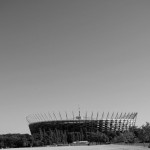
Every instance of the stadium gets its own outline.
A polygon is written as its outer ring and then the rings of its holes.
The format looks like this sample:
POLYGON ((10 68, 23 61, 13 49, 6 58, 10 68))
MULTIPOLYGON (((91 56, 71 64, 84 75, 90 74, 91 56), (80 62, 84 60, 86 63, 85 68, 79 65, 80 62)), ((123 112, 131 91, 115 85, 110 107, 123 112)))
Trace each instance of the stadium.
POLYGON ((100 116, 99 112, 94 115, 93 111, 89 116, 87 112, 82 116, 79 109, 79 111, 76 116, 73 112, 69 114, 65 112, 65 113, 61 114, 60 112, 56 114, 54 113, 33 114, 26 117, 26 121, 27 120, 29 124, 29 128, 31 133, 34 138, 34 139, 39 140, 44 139, 44 137, 48 137, 49 142, 51 138, 51 142, 51 143, 55 143, 54 142, 53 140, 57 138, 57 140, 55 140, 56 144, 58 142, 62 143, 64 141, 68 142, 68 138, 69 136, 72 140, 70 142, 76 141, 89 140, 89 136, 92 134, 100 132, 101 133, 106 133, 110 132, 112 133, 128 131, 130 127, 135 126, 137 116, 137 112, 127 113, 116 113, 109 114, 111 113, 104 114, 104 111, 100 116))

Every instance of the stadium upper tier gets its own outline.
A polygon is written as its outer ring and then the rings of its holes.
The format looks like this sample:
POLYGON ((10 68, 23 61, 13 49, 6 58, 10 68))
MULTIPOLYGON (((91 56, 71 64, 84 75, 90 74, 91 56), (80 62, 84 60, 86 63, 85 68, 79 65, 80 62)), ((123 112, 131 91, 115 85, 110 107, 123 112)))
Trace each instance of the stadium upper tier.
POLYGON ((98 131, 102 132, 113 131, 125 131, 129 129, 130 127, 134 126, 136 121, 137 115, 137 113, 115 113, 117 114, 111 113, 113 114, 107 113, 106 116, 103 112, 100 116, 98 112, 94 117, 94 114, 92 112, 90 116, 87 115, 87 113, 82 117, 79 110, 79 114, 78 115, 74 115, 73 111, 72 114, 72 118, 70 114, 70 116, 66 113, 63 114, 59 113, 56 115, 55 113, 51 113, 35 114, 27 116, 26 118, 29 124, 29 129, 30 127, 31 134, 33 134, 40 131, 41 130, 49 131, 50 130, 58 130, 70 132, 80 132, 82 128, 82 130, 86 130, 86 132, 94 132, 98 131))

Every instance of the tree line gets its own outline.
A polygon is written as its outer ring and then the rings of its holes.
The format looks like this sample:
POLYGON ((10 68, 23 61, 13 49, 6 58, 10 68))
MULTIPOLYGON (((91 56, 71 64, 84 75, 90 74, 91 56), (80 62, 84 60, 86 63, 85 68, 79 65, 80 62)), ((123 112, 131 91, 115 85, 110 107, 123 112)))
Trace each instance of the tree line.
POLYGON ((31 144, 33 143, 33 139, 31 135, 27 134, 3 134, 5 135, 0 135, 0 148, 15 148, 24 147, 28 147, 32 146, 31 144))
POLYGON ((58 130, 57 129, 53 130, 50 129, 46 131, 43 129, 39 129, 39 132, 38 132, 32 136, 28 134, 6 134, 0 135, 0 148, 9 148, 28 147, 40 146, 53 145, 61 145, 70 144, 74 142, 75 141, 87 141, 92 144, 92 143, 97 144, 114 143, 118 143, 122 142, 127 143, 136 143, 140 142, 145 143, 149 142, 150 144, 150 123, 147 122, 146 124, 141 127, 137 127, 135 126, 130 128, 129 131, 119 132, 120 131, 112 132, 113 131, 106 132, 102 132, 98 131, 94 132, 87 132, 86 129, 81 129, 80 132, 70 132, 66 131, 58 130))

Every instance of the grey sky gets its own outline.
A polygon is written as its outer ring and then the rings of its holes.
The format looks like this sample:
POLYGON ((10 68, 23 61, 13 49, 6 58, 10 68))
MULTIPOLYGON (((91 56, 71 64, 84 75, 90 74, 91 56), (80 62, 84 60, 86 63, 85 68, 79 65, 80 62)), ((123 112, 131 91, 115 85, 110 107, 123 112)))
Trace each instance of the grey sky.
POLYGON ((86 111, 93 112, 138 112, 137 126, 143 125, 146 121, 150 122, 149 116, 150 112, 150 71, 149 67, 150 61, 150 0, 144 0, 73 0, 0 0, 0 103, 0 133, 29 133, 28 125, 25 119, 26 116, 33 113, 51 111, 60 112, 78 110, 78 104, 80 105, 82 114, 86 111))

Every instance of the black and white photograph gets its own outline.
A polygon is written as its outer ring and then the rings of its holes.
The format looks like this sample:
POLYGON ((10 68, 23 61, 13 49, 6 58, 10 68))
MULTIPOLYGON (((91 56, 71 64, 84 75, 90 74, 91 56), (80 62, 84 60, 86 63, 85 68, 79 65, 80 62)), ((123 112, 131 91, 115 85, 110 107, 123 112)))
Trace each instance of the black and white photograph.
POLYGON ((150 50, 150 0, 0 0, 0 149, 19 149, 23 148, 26 150, 148 150, 150 147, 150 50))

